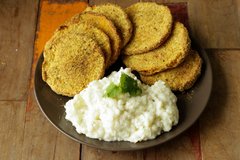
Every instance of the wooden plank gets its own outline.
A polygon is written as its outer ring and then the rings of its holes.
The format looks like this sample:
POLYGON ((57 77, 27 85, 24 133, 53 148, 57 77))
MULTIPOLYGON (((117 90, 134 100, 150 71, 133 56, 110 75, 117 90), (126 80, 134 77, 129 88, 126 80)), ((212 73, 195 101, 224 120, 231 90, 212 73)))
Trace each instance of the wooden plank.
POLYGON ((0 100, 27 100, 27 91, 28 87, 31 68, 33 48, 36 24, 37 11, 38 1, 26 0, 11 0, 7 1, 0 1, 0 50, 0 91, 0 100))
POLYGON ((40 7, 40 15, 38 23, 38 27, 37 36, 35 43, 31 82, 30 86, 27 106, 26 111, 26 115, 24 135, 23 148, 23 153, 22 160, 35 159, 52 159, 56 160, 63 159, 71 159, 75 160, 80 158, 80 144, 68 138, 64 135, 55 129, 47 120, 40 111, 36 103, 35 98, 33 94, 33 81, 34 71, 38 57, 39 57, 46 42, 51 36, 55 29, 66 20, 75 14, 81 12, 85 8, 87 4, 82 2, 72 2, 68 3, 66 2, 56 3, 53 1, 42 1, 40 7))
POLYGON ((24 129, 24 122, 25 112, 26 102, 18 102, 4 101, 0 101, 0 152, 0 159, 3 160, 10 160, 21 159, 24 129))
POLYGON ((239 159, 240 155, 240 137, 239 139, 240 132, 240 128, 239 124, 240 120, 240 108, 239 110, 240 102, 240 64, 239 66, 240 58, 240 50, 227 50, 223 51, 219 50, 218 51, 212 50, 208 52, 212 63, 213 69, 213 88, 212 95, 210 99, 209 103, 205 111, 201 117, 200 125, 201 141, 203 156, 204 159, 228 159, 235 160, 239 159))
POLYGON ((82 152, 82 160, 94 159, 95 160, 105 159, 112 160, 120 160, 124 159, 131 160, 160 160, 164 159, 179 160, 200 160, 202 159, 200 149, 199 140, 198 142, 199 138, 198 124, 195 124, 194 126, 189 129, 186 133, 165 144, 148 149, 139 151, 119 152, 104 151, 83 145, 82 152))
POLYGON ((162 145, 152 148, 145 150, 144 155, 144 160, 160 160, 164 159, 177 160, 200 160, 202 159, 201 155, 200 146, 198 123, 195 124, 195 125, 191 127, 188 131, 171 141, 162 145))
MULTIPOLYGON (((240 23, 240 0, 236 0, 235 5, 237 6, 238 23, 240 23)), ((240 25, 240 24, 239 24, 240 25)))
POLYGON ((101 150, 86 146, 87 145, 82 145, 82 155, 81 160, 143 160, 143 152, 141 151, 131 151, 117 152, 105 151, 101 150))
POLYGON ((189 1, 189 6, 190 24, 192 28, 192 32, 198 38, 205 48, 240 48, 240 24, 238 20, 239 18, 238 11, 239 5, 237 5, 237 0, 223 0, 219 1, 213 0, 203 0, 199 1, 189 1))
POLYGON ((81 145, 78 143, 74 141, 69 139, 70 138, 66 136, 59 132, 58 131, 58 136, 57 136, 55 153, 54 160, 81 160, 81 145))
POLYGON ((138 2, 138 0, 100 0, 102 1, 96 0, 89 0, 89 4, 92 5, 96 5, 108 3, 114 3, 119 5, 123 7, 126 7, 134 3, 138 2))
POLYGON ((38 160, 46 159, 61 160, 66 160, 64 159, 74 160, 79 159, 80 153, 80 145, 74 141, 68 138, 57 130, 43 115, 40 110, 35 100, 34 99, 34 95, 31 89, 29 97, 29 101, 27 105, 25 122, 24 139, 22 149, 22 160, 33 160, 31 159, 38 160))

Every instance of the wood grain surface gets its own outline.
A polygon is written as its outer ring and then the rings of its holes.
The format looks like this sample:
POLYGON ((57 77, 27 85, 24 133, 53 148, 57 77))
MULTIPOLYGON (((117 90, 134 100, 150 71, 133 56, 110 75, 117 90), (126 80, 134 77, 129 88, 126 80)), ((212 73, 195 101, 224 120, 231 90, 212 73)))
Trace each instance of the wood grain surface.
MULTIPOLYGON (((65 160, 100 160, 104 159, 111 160, 118 160, 122 159, 131 160, 158 160, 162 159, 177 160, 207 160, 211 159, 228 160, 238 160, 240 156, 240 129, 239 125, 240 119, 240 112, 239 108, 240 104, 240 76, 240 70, 239 66, 240 58, 240 0, 223 0, 219 1, 209 0, 194 1, 186 0, 157 0, 158 3, 172 4, 178 3, 178 7, 172 8, 173 12, 179 12, 174 16, 187 24, 188 22, 192 32, 203 45, 206 49, 213 67, 213 92, 207 107, 197 123, 194 124, 188 131, 171 141, 162 145, 145 150, 128 152, 113 152, 100 150, 80 144, 68 138, 53 127, 42 114, 36 103, 33 91, 33 77, 37 59, 41 53, 46 41, 50 38, 54 30, 62 23, 73 15, 83 10, 87 4, 81 1, 75 0, 68 1, 64 0, 33 0, 16 0, 0 1, 0 91, 0 160, 16 159, 25 160, 40 160, 44 159, 65 160), (185 21, 187 17, 180 18, 188 14, 188 21, 185 21)), ((103 0, 99 1, 95 0, 88 0, 91 5, 109 2, 113 2, 125 7, 138 1, 136 0, 103 0)))
POLYGON ((71 140, 67 137, 54 128, 50 122, 44 117, 37 104, 34 96, 32 88, 29 92, 29 98, 26 110, 25 116, 24 133, 22 149, 22 160, 33 160, 40 159, 40 160, 44 159, 63 160, 68 159, 72 160, 79 159, 80 153, 80 145, 71 140))
POLYGON ((238 20, 239 16, 238 12, 239 6, 237 4, 239 0, 223 0, 219 1, 213 0, 203 0, 197 1, 189 1, 189 10, 190 20, 192 31, 195 35, 197 39, 199 39, 202 44, 205 48, 220 48, 224 49, 231 48, 240 49, 240 24, 238 20))
POLYGON ((207 107, 200 120, 200 132, 202 148, 203 158, 206 159, 223 159, 236 160, 240 158, 240 124, 239 126, 240 118, 240 108, 239 110, 240 102, 240 50, 209 50, 209 56, 212 63, 213 69, 213 87, 212 96, 207 107))
POLYGON ((0 159, 5 160, 12 160, 21 158, 22 154, 23 137, 24 133, 24 125, 25 109, 26 103, 24 102, 1 101, 0 101, 0 152, 0 159))
POLYGON ((32 62, 34 38, 35 34, 38 5, 38 1, 26 0, 9 0, 7 1, 0 1, 0 77, 0 84, 6 84, 4 85, 0 85, 0 100, 26 100, 27 98, 28 85, 29 83, 31 66, 32 62))
POLYGON ((65 21, 77 13, 81 12, 88 5, 83 2, 59 3, 44 1, 40 2, 40 13, 38 21, 38 25, 35 42, 34 51, 34 55, 32 69, 32 76, 29 89, 29 93, 26 110, 25 123, 25 127, 23 147, 23 153, 22 160, 39 159, 45 159, 64 160, 68 159, 72 160, 79 159, 80 155, 80 144, 77 143, 68 138, 53 127, 42 114, 35 100, 33 89, 33 77, 36 64, 38 58, 42 52, 44 46, 46 42, 52 35, 56 28, 65 21), (35 126, 38 125, 38 127, 35 126))

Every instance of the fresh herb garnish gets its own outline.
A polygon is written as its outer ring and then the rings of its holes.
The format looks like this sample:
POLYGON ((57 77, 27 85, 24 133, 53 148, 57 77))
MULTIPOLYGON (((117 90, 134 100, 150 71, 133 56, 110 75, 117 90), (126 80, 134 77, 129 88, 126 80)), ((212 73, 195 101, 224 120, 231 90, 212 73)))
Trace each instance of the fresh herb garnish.
POLYGON ((120 86, 122 90, 123 93, 127 93, 127 92, 132 96, 136 96, 141 94, 142 92, 142 91, 138 86, 137 81, 132 78, 126 74, 124 73, 123 72, 120 78, 120 86))
POLYGON ((105 96, 112 98, 116 98, 119 95, 125 93, 129 93, 131 97, 132 96, 137 96, 141 94, 142 92, 141 88, 138 87, 137 81, 132 78, 126 74, 124 73, 122 73, 120 79, 120 84, 116 85, 113 83, 112 83, 107 87, 106 91, 105 96))
POLYGON ((107 87, 106 91, 105 96, 113 98, 115 98, 122 93, 121 88, 113 83, 112 83, 107 87))

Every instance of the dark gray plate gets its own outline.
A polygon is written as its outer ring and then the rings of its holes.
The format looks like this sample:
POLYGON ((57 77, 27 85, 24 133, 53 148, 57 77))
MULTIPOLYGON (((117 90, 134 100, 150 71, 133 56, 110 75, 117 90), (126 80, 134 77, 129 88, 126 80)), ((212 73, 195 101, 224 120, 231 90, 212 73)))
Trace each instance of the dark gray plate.
MULTIPOLYGON (((65 110, 63 106, 70 98, 58 95, 52 91, 48 85, 42 80, 41 71, 41 67, 43 60, 43 55, 41 55, 38 61, 35 72, 35 79, 34 83, 35 89, 35 96, 40 108, 46 117, 55 127, 68 136, 74 140, 81 143, 94 147, 106 150, 118 151, 131 150, 135 150, 142 149, 158 145, 168 141, 174 138, 189 128, 198 118, 203 111, 207 103, 210 96, 212 85, 212 71, 210 63, 206 53, 203 49, 198 46, 193 42, 193 46, 200 54, 203 60, 203 64, 201 76, 199 78, 192 89, 189 90, 184 93, 176 93, 178 100, 178 106, 180 113, 180 117, 179 124, 175 127, 168 133, 164 133, 156 138, 156 139, 143 142, 136 143, 136 144, 128 142, 109 142, 101 141, 94 139, 88 138, 84 135, 77 133, 71 123, 65 119, 65 110)), ((112 68, 116 69, 115 70, 119 68, 119 64, 112 68)))

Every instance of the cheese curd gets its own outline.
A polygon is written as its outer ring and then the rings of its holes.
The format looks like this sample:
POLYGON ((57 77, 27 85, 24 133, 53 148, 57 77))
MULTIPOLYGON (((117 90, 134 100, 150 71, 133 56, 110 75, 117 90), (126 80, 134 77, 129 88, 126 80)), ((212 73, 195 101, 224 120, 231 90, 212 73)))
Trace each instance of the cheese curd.
POLYGON ((136 142, 143 141, 155 138, 163 132, 167 132, 171 130, 172 126, 178 124, 179 115, 176 103, 177 99, 170 89, 163 81, 159 81, 151 86, 144 85, 131 73, 131 69, 125 68, 113 73, 107 77, 89 83, 88 87, 75 96, 65 104, 66 114, 66 119, 69 120, 76 129, 79 134, 84 134, 88 137, 106 141, 128 141, 136 143, 136 142), (104 96, 106 89, 110 83, 119 84, 121 73, 124 73, 137 80, 139 86, 142 90, 142 94, 139 96, 132 97, 127 93, 121 95, 114 99, 104 96))

